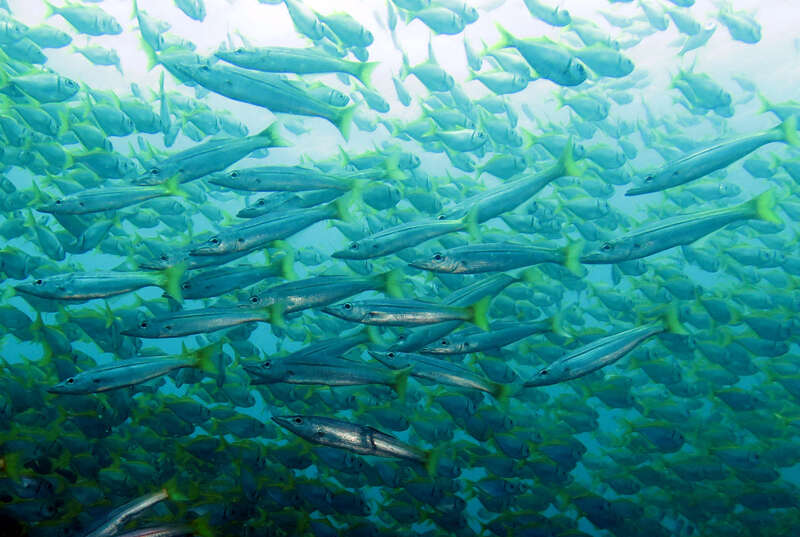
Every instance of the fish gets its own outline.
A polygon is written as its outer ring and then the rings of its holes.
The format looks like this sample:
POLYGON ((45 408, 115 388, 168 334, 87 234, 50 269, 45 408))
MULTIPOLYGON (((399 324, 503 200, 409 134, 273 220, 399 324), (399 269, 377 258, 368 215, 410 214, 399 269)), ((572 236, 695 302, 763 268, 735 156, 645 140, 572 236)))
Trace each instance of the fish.
POLYGON ((581 263, 595 264, 600 263, 616 263, 646 257, 681 244, 689 244, 737 220, 756 219, 776 224, 782 222, 774 211, 774 194, 770 189, 748 201, 733 207, 675 216, 630 232, 605 242, 583 254, 580 258, 581 263))
POLYGON ((434 459, 426 452, 400 441, 394 437, 370 427, 320 416, 273 416, 272 420, 279 425, 306 440, 314 443, 343 449, 364 455, 399 458, 431 466, 434 459))
POLYGON ((278 123, 273 123, 256 135, 243 138, 222 138, 209 141, 176 153, 150 166, 148 170, 137 178, 136 183, 140 185, 152 185, 164 183, 170 179, 176 177, 180 183, 186 182, 223 170, 256 150, 269 147, 285 147, 289 144, 279 136, 278 123))
POLYGON ((211 358, 213 352, 218 352, 219 345, 216 344, 190 353, 184 349, 182 355, 175 357, 164 356, 152 358, 134 358, 115 362, 111 364, 83 371, 73 376, 68 377, 59 383, 48 388, 47 392, 62 395, 82 395, 109 391, 136 385, 164 375, 181 368, 198 368, 208 371, 216 371, 211 358))
POLYGON ((409 299, 378 300, 347 302, 337 305, 322 307, 321 311, 348 321, 366 324, 389 326, 415 326, 439 323, 456 320, 471 322, 484 329, 488 329, 488 322, 486 316, 489 301, 488 296, 467 307, 457 307, 446 305, 441 305, 409 299))
POLYGON ((616 362, 625 356, 638 346, 653 336, 668 331, 678 334, 686 334, 675 311, 671 309, 662 320, 640 326, 608 336, 602 337, 591 343, 566 354, 547 366, 539 370, 533 377, 522 384, 523 388, 547 386, 579 378, 616 362))
POLYGON ((579 242, 575 242, 564 248, 560 249, 510 243, 487 243, 464 246, 441 252, 435 252, 432 256, 412 261, 409 265, 424 270, 455 274, 475 274, 488 272, 507 271, 542 263, 551 263, 562 264, 576 275, 581 273, 579 261, 583 245, 579 242))
POLYGON ((219 58, 236 66, 266 72, 305 74, 334 73, 344 73, 353 76, 366 86, 370 87, 372 74, 379 62, 353 62, 334 57, 315 47, 306 48, 272 47, 245 48, 241 47, 233 50, 219 50, 214 54, 219 58))
POLYGON ((728 166, 766 144, 776 142, 784 142, 793 146, 800 146, 800 139, 797 135, 796 116, 790 116, 778 126, 770 130, 726 141, 691 154, 673 162, 668 163, 662 168, 651 174, 646 176, 642 184, 627 190, 626 195, 631 196, 660 191, 695 180, 715 171, 728 166))

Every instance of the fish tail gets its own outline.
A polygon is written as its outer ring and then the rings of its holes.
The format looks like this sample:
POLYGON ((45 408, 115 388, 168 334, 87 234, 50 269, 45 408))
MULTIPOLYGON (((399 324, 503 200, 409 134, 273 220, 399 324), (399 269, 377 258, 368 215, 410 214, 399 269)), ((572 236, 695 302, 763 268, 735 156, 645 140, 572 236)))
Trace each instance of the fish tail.
POLYGON ((341 196, 337 199, 331 202, 335 210, 334 218, 343 221, 351 221, 353 214, 353 206, 357 200, 356 193, 350 191, 341 196))
POLYGON ((138 18, 138 11, 139 13, 138 6, 138 0, 133 0, 132 5, 132 10, 130 18, 133 19, 138 18))
POLYGON ((478 208, 477 206, 472 209, 465 215, 461 219, 465 225, 467 231, 473 239, 480 240, 481 236, 480 230, 478 224, 479 224, 478 217, 478 208))
POLYGON ((577 276, 582 276, 582 266, 580 262, 580 256, 584 246, 583 241, 577 241, 570 241, 568 245, 563 249, 564 255, 564 266, 572 273, 577 276))
POLYGON ((214 360, 217 355, 222 352, 222 341, 218 341, 216 342, 191 352, 186 351, 185 345, 183 348, 184 353, 193 358, 195 362, 196 367, 205 372, 212 375, 217 376, 221 374, 221 370, 217 366, 214 360))
POLYGON ((7 476, 15 482, 19 482, 20 480, 22 467, 20 457, 17 453, 9 453, 0 458, 0 470, 4 472, 7 476))
POLYGON ((488 313, 491 297, 487 296, 477 301, 468 308, 471 314, 470 321, 484 331, 488 331, 489 329, 488 313))
POLYGON ((358 105, 354 104, 350 106, 342 109, 338 117, 334 123, 337 127, 345 140, 348 141, 351 129, 353 116, 358 105))
POLYGON ((560 168, 560 173, 567 176, 579 177, 583 175, 584 170, 575 163, 574 156, 574 145, 573 138, 570 136, 559 159, 558 164, 560 168))
POLYGON ((186 198, 188 194, 180 188, 180 181, 178 175, 171 177, 163 184, 165 195, 172 196, 178 196, 186 198))
POLYGON ((385 170, 388 178, 393 180, 398 181, 405 179, 405 175, 399 167, 400 155, 395 154, 384 160, 381 164, 381 167, 385 170))
POLYGON ((273 325, 279 328, 285 328, 286 324, 284 314, 286 307, 286 305, 282 303, 275 303, 266 308, 268 315, 268 321, 273 325))
POLYGON ((364 335, 365 334, 368 342, 377 345, 383 345, 384 341, 380 334, 379 329, 375 326, 369 325, 365 327, 364 335))
POLYGON ((523 146, 523 150, 526 150, 535 145, 536 136, 531 132, 524 127, 520 127, 520 132, 521 130, 524 143, 523 146))
POLYGON ((795 115, 792 115, 782 122, 780 126, 783 134, 783 138, 785 142, 795 147, 800 147, 800 137, 798 137, 797 128, 797 119, 795 115))
POLYGON ((392 372, 393 376, 393 381, 391 386, 397 394, 402 403, 405 399, 408 379, 413 368, 411 366, 400 370, 392 372))
POLYGON ((355 76, 368 88, 372 89, 371 82, 371 76, 376 67, 379 65, 379 62, 361 62, 356 70, 355 76))
POLYGON ((511 46, 514 41, 513 35, 509 32, 498 22, 496 22, 495 25, 500 34, 500 38, 498 42, 489 49, 492 50, 496 50, 504 48, 511 46))
POLYGON ((154 67, 160 63, 155 50, 142 36, 141 39, 141 47, 146 56, 147 60, 147 72, 151 71, 154 67))
POLYGON ((436 476, 438 467, 439 461, 442 455, 442 450, 444 446, 439 446, 429 451, 424 452, 423 461, 425 469, 428 474, 428 476, 432 478, 436 476))
POLYGON ((770 112, 773 106, 771 102, 758 90, 756 93, 759 99, 761 106, 758 113, 763 113, 770 112))
POLYGON ((289 147, 292 145, 287 140, 280 136, 279 131, 280 125, 276 122, 274 122, 255 136, 269 140, 269 147, 289 147))
POLYGON ((384 273, 379 276, 381 281, 381 289, 389 296, 397 298, 401 298, 403 295, 400 285, 404 276, 402 269, 394 269, 384 273))
POLYGON ((168 295, 180 303, 182 303, 183 300, 181 288, 181 281, 186 269, 186 263, 183 262, 171 267, 164 269, 161 286, 168 295))
POLYGON ((549 319, 551 332, 564 337, 571 337, 572 335, 564 329, 563 324, 563 314, 559 311, 549 319))
POLYGON ((775 204, 774 191, 770 189, 757 196, 757 197, 746 203, 753 208, 758 219, 779 225, 783 222, 774 210, 775 204))
POLYGON ((491 383, 492 390, 491 391, 491 395, 502 405, 507 405, 512 390, 512 386, 510 384, 498 383, 491 383))
POLYGON ((189 496, 178 488, 178 481, 176 476, 171 479, 163 486, 162 490, 166 497, 174 501, 189 501, 189 496))
POLYGON ((681 322, 677 303, 673 302, 667 309, 664 316, 664 322, 668 332, 681 335, 689 335, 689 333, 681 322))
POLYGON ((45 19, 46 19, 52 16, 58 12, 57 8, 47 0, 44 0, 45 8, 45 19))
POLYGON ((284 241, 275 241, 272 246, 281 247, 285 252, 285 254, 278 262, 280 266, 280 274, 287 280, 297 280, 297 275, 293 268, 295 260, 295 251, 290 244, 284 241))
POLYGON ((408 76, 410 72, 410 66, 408 58, 404 51, 402 54, 402 62, 401 69, 398 74, 401 81, 404 81, 408 76))

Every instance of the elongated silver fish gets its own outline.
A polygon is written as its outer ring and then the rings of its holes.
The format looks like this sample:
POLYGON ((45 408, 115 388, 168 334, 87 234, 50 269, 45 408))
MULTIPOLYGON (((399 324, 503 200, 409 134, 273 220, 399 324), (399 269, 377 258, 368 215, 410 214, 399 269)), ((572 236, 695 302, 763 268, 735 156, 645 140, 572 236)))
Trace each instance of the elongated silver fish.
POLYGON ((245 365, 244 369, 252 376, 254 384, 267 384, 280 383, 343 386, 378 384, 391 387, 402 397, 404 393, 409 371, 397 371, 361 361, 326 355, 317 355, 297 358, 290 357, 269 359, 255 364, 245 365))
POLYGON ((632 350, 652 336, 667 331, 679 334, 686 334, 680 323, 676 309, 672 309, 665 315, 664 319, 602 338, 566 354, 538 372, 532 379, 524 383, 522 387, 531 387, 551 385, 581 377, 614 363, 626 355, 632 350))
POLYGON ((181 265, 167 269, 161 273, 133 272, 104 272, 72 273, 52 276, 37 279, 32 282, 16 285, 15 289, 22 293, 53 300, 82 301, 98 298, 106 298, 131 292, 145 287, 156 286, 163 288, 169 295, 178 300, 182 298, 180 282, 183 271, 181 265))
POLYGON ((359 425, 331 418, 316 416, 273 416, 272 420, 279 425, 306 440, 312 443, 345 449, 359 454, 366 455, 406 459, 423 464, 429 464, 431 457, 427 452, 405 443, 390 435, 368 426, 359 425))
POLYGON ((502 384, 493 382, 463 366, 448 361, 419 354, 407 353, 396 351, 368 351, 371 356, 386 366, 391 368, 409 372, 410 376, 426 379, 441 384, 482 391, 500 398, 506 391, 506 386, 502 384))
POLYGON ((603 243, 597 248, 582 256, 581 262, 591 264, 617 263, 642 258, 666 250, 675 246, 689 244, 735 221, 750 219, 757 219, 780 224, 780 220, 773 210, 775 203, 772 190, 768 190, 749 201, 733 207, 677 216, 644 227, 603 243))
POLYGON ((582 244, 577 241, 563 248, 549 248, 509 243, 489 243, 463 246, 435 253, 429 256, 412 261, 408 264, 413 267, 434 272, 458 274, 476 274, 490 272, 502 272, 543 263, 562 264, 575 274, 580 274, 580 265, 579 261, 582 244))
POLYGON ((51 203, 37 208, 38 212, 57 214, 87 214, 106 211, 110 211, 126 207, 152 199, 165 196, 173 196, 182 194, 178 187, 177 180, 168 181, 161 187, 133 186, 108 187, 91 189, 58 199, 51 203))
POLYGON ((97 528, 84 536, 87 537, 110 537, 119 533, 120 529, 131 520, 141 515, 145 510, 169 497, 169 493, 166 489, 162 489, 153 493, 148 493, 125 504, 111 511, 100 524, 97 528))
POLYGON ((369 259, 384 256, 411 247, 416 246, 430 239, 454 232, 472 228, 474 234, 474 218, 469 214, 458 220, 446 220, 433 218, 420 220, 391 227, 351 243, 347 249, 337 251, 330 255, 335 258, 342 259, 369 259))
POLYGON ((499 348, 534 334, 545 332, 563 333, 560 316, 555 316, 550 318, 532 322, 513 322, 491 323, 489 331, 469 330, 460 330, 444 336, 422 348, 419 352, 423 354, 442 355, 454 355, 481 352, 499 348))
POLYGON ((484 329, 488 329, 487 313, 489 298, 485 297, 469 307, 460 307, 438 304, 407 299, 391 299, 350 302, 321 308, 322 311, 348 321, 366 324, 390 326, 415 326, 432 324, 455 320, 471 322, 484 329))
POLYGON ((784 142, 796 147, 800 147, 800 138, 797 133, 797 120, 795 116, 790 116, 779 125, 772 129, 762 132, 729 140, 688 155, 676 161, 668 163, 654 173, 647 175, 642 185, 629 189, 625 195, 632 196, 664 190, 702 177, 716 170, 726 167, 749 154, 764 145, 775 142, 784 142))
POLYGON ((67 378, 54 386, 48 388, 48 392, 67 395, 79 395, 102 392, 136 385, 169 373, 174 370, 188 367, 201 369, 210 372, 215 370, 212 361, 213 354, 219 351, 219 345, 215 344, 190 353, 185 351, 182 356, 169 356, 134 358, 87 370, 67 378))
POLYGON ((123 335, 144 338, 170 338, 211 332, 251 322, 269 322, 273 315, 269 309, 244 307, 210 307, 198 309, 182 311, 140 321, 137 325, 129 327, 119 332, 123 335))

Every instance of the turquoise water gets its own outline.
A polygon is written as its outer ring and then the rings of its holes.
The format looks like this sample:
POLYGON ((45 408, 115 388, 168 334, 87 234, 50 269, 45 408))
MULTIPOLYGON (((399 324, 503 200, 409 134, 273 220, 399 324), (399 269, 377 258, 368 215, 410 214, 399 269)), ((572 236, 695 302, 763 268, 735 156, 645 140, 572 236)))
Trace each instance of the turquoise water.
MULTIPOLYGON (((167 535, 792 535, 798 533, 798 150, 791 143, 799 75, 798 10, 791 2, 737 1, 732 5, 741 26, 757 21, 758 37, 750 40, 728 27, 723 5, 678 2, 563 2, 572 23, 558 28, 541 20, 532 2, 205 2, 203 20, 193 20, 175 2, 85 2, 77 5, 102 10, 121 25, 121 32, 88 36, 69 17, 48 16, 45 2, 9 0, 0 45, 2 58, 1 348, 4 362, 0 406, 0 535, 88 535, 114 508, 166 487, 171 496, 127 521, 118 533, 159 526, 167 535), (426 301, 414 307, 428 314, 448 296, 500 274, 514 282, 488 292, 488 325, 477 329, 468 322, 455 326, 454 338, 540 321, 545 329, 484 352, 444 356, 461 385, 425 378, 426 365, 391 373, 367 353, 402 347, 421 328, 358 324, 321 309, 325 305, 372 301, 389 296, 426 301), (267 214, 321 215, 231 261, 211 255, 210 268, 186 270, 185 263, 170 273, 182 283, 215 267, 272 267, 274 273, 201 298, 165 296, 165 288, 146 286, 103 299, 38 298, 24 289, 71 273, 130 272, 168 287, 146 267, 181 248, 197 248, 247 221, 236 214, 264 198, 274 207, 267 214), (368 88, 385 103, 364 97, 365 85, 346 73, 285 74, 294 92, 268 103, 259 81, 247 98, 232 100, 218 83, 233 67, 213 55, 220 50, 317 46, 316 53, 375 63, 368 88), (579 256, 674 216, 736 206, 761 195, 759 218, 745 210, 734 222, 689 238, 685 229, 659 237, 674 247, 622 263, 567 263, 565 248, 579 256), (554 261, 475 274, 440 274, 408 265, 453 248, 497 242, 546 248, 554 261), (411 446, 412 459, 325 446, 270 419, 282 416, 322 416, 393 435, 395 445, 411 446), (650 323, 664 330, 628 347, 602 370, 543 387, 523 387, 551 363, 602 338, 650 323), (648 175, 710 146, 784 126, 712 172, 662 191, 627 197, 648 175), (78 215, 56 216, 40 208, 94 189, 137 185, 153 168, 174 174, 165 195, 128 206, 78 215), (198 349, 211 349, 203 367, 185 367, 145 381, 131 370, 115 378, 126 386, 96 394, 53 394, 47 389, 96 367, 178 357, 197 365, 198 349), (211 182, 233 171, 263 166, 304 166, 339 181, 334 189, 248 192, 211 182), (284 369, 282 381, 268 384, 246 368, 325 342, 363 335, 343 354, 371 381, 333 387, 339 352, 318 350, 305 358, 303 373, 284 369), (210 159, 213 172, 190 177, 200 157, 189 158, 177 170, 167 158, 218 139, 232 143, 274 126, 279 139, 227 162, 231 150, 210 159), (357 289, 295 312, 273 287, 318 276, 350 277, 357 289), (210 310, 210 319, 253 310, 258 321, 217 329, 209 324, 184 337, 137 337, 124 334, 145 322, 172 330, 181 311, 210 310), (337 253, 404 222, 453 227, 425 238, 405 238, 400 246, 365 260, 342 259, 337 253), (537 192, 513 202, 483 202, 479 195, 552 173, 537 192), (32 30, 45 23, 71 37, 70 45, 36 47, 32 30), (51 71, 79 85, 36 90, 23 77, 51 71), (633 64, 610 73, 585 57, 600 51, 633 64), (97 45, 120 66, 91 64, 77 49, 97 45), (533 42, 570 64, 548 74, 533 42), (336 34, 346 12, 373 36, 336 34), (707 43, 679 55, 692 31, 708 33, 707 43), (476 53, 486 84, 472 79, 466 49, 476 53), (569 146, 579 169, 553 173, 569 146), (114 154, 121 168, 110 170, 85 163, 114 154), (148 44, 142 24, 154 23, 159 51, 148 44), (329 37, 303 37, 304 20, 329 37), (585 73, 576 85, 564 85, 564 73, 585 73), (518 39, 499 49, 503 30, 518 39), (252 309, 252 297, 275 305, 252 309), (347 39, 371 41, 364 47, 346 45, 347 39), (499 97, 500 86, 524 85, 499 97), (218 74, 201 80, 204 65, 218 74)), ((458 308, 457 315, 483 325, 481 313, 458 308)), ((69 15, 97 26, 97 11, 69 15)), ((709 157, 697 157, 682 173, 695 172, 709 157)))

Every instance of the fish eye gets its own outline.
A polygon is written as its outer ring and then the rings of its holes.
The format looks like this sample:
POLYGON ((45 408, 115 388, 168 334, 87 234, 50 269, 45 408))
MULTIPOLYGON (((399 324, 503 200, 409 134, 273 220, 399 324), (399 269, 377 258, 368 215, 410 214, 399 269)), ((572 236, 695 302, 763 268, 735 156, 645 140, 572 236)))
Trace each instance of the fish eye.
POLYGON ((259 298, 257 296, 253 296, 249 298, 250 303, 255 304, 259 302, 259 298))
POLYGON ((654 177, 651 175, 650 175, 645 178, 645 183, 651 183, 654 181, 654 177))
POLYGON ((182 289, 187 289, 191 288, 191 284, 188 282, 184 282, 181 286, 182 289))
POLYGON ((264 206, 266 202, 265 201, 264 199, 259 199, 256 204, 256 205, 260 207, 260 206, 264 206))
POLYGON ((350 249, 353 250, 357 250, 359 248, 358 243, 354 243, 356 242, 352 243, 351 242, 350 249))
POLYGON ((38 279, 32 283, 34 283, 34 285, 42 285, 44 280, 38 279))
POLYGON ((167 254, 161 254, 159 258, 159 259, 163 261, 167 261, 168 259, 168 258, 167 254))
POLYGON ((444 339, 442 340, 441 341, 441 345, 449 345, 448 340, 444 339))
POLYGON ((395 357, 395 353, 393 352, 389 352, 385 355, 389 358, 393 358, 395 357))
POLYGON ((235 52, 237 54, 242 54, 246 51, 244 49, 240 47, 241 48, 236 49, 235 52))
POLYGON ((549 371, 546 369, 544 369, 540 371, 539 375, 545 376, 548 375, 549 371))
POLYGON ((56 206, 57 205, 61 205, 62 204, 62 200, 59 199, 55 201, 56 206))
POLYGON ((298 424, 302 424, 303 422, 302 418, 298 417, 295 417, 293 420, 294 423, 298 424))
POLYGON ((436 253, 435 255, 434 253, 433 259, 436 261, 440 261, 444 258, 443 257, 441 253, 436 253))
POLYGON ((143 328, 147 328, 149 326, 149 322, 145 320, 140 323, 140 327, 143 328))
POLYGON ((160 169, 158 168, 153 168, 150 170, 150 174, 153 175, 160 175, 160 169))
POLYGON ((352 304, 350 303, 345 303, 343 306, 343 307, 345 310, 349 310, 352 309, 352 304))
POLYGON ((228 175, 232 178, 236 178, 239 177, 239 171, 233 171, 228 175))
POLYGON ((601 248, 602 250, 607 251, 611 250, 614 247, 609 243, 604 243, 601 248))
POLYGON ((263 367, 267 368, 271 367, 271 361, 268 360, 263 363, 263 367))
POLYGON ((65 380, 66 384, 74 384, 75 380, 73 377, 71 377, 65 380))
POLYGON ((209 240, 209 242, 212 244, 217 245, 221 242, 220 241, 217 237, 214 237, 209 240))

